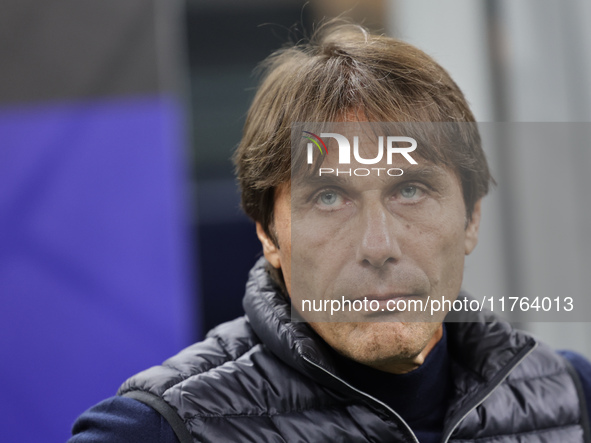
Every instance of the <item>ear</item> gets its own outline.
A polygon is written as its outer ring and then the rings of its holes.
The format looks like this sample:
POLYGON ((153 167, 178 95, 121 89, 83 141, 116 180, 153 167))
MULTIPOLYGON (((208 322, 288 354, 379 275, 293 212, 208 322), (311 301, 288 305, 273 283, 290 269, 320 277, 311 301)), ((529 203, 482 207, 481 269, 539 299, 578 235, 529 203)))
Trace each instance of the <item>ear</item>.
POLYGON ((281 267, 281 263, 279 251, 278 247, 274 243, 265 232, 262 226, 259 222, 256 222, 256 232, 259 239, 263 247, 264 256, 267 260, 273 267, 278 269, 281 267))
POLYGON ((465 255, 469 255, 477 245, 479 228, 481 217, 481 206, 482 198, 475 203, 471 218, 467 226, 465 233, 465 255))

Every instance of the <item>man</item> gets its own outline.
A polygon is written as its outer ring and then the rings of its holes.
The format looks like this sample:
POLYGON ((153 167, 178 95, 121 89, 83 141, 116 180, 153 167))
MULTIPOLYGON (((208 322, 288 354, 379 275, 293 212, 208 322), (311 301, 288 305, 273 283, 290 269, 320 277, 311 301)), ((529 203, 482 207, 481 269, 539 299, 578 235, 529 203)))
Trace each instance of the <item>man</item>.
MULTIPOLYGON (((465 300, 460 291, 465 256, 476 247, 482 202, 491 179, 472 115, 459 88, 442 68, 420 50, 392 38, 370 35, 362 28, 350 25, 332 25, 320 30, 310 43, 279 51, 266 61, 267 72, 250 109, 235 159, 244 209, 253 220, 265 255, 251 271, 244 300, 246 316, 213 329, 205 341, 195 344, 163 363, 131 378, 119 389, 119 396, 95 406, 76 421, 72 441, 213 442, 328 442, 428 442, 451 441, 522 442, 589 442, 587 403, 591 387, 591 366, 572 352, 561 356, 488 313, 474 312, 467 322, 442 323, 440 318, 408 318, 404 309, 392 313, 385 309, 400 301, 465 300), (377 122, 394 122, 420 141, 416 150, 390 146, 387 168, 403 172, 386 172, 385 156, 372 175, 358 181, 355 173, 334 174, 341 165, 335 148, 336 132, 307 131, 305 140, 319 144, 320 157, 296 168, 304 150, 296 148, 303 135, 296 122, 331 122, 340 128, 370 132, 370 140, 385 143, 377 129, 364 126, 377 122), (316 318, 304 309, 305 298, 331 303, 342 298, 343 304, 367 299, 379 309, 331 322, 326 309, 316 318)), ((372 154, 361 146, 347 166, 361 170, 372 154)))

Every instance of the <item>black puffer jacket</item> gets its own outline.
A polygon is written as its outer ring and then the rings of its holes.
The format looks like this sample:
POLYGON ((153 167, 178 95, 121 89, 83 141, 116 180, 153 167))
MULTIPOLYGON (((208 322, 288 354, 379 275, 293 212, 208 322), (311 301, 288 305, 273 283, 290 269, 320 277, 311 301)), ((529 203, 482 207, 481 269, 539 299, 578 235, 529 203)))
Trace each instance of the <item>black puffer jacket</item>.
MULTIPOLYGON (((332 353, 305 323, 290 323, 290 306, 268 274, 261 259, 251 272, 244 301, 246 316, 220 326, 210 332, 205 341, 193 345, 159 366, 151 368, 129 379, 120 389, 119 394, 137 399, 159 411, 171 424, 181 442, 417 442, 416 438, 408 426, 393 409, 342 380, 330 357, 332 353)), ((575 383, 564 360, 526 334, 514 330, 490 315, 479 314, 481 322, 449 323, 447 327, 450 353, 464 372, 454 380, 456 393, 446 416, 443 441, 463 442, 478 441, 489 443, 514 442, 583 443, 583 420, 575 383)))

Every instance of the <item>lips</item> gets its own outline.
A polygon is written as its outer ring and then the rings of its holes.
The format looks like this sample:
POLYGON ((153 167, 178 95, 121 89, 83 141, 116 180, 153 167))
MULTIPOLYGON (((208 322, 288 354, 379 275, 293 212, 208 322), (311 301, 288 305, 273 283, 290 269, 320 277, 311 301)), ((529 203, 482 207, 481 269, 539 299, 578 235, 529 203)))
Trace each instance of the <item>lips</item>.
POLYGON ((389 293, 387 294, 368 294, 352 299, 353 300, 362 300, 367 299, 368 301, 375 300, 380 301, 384 301, 400 299, 404 298, 417 297, 421 295, 414 293, 389 293))

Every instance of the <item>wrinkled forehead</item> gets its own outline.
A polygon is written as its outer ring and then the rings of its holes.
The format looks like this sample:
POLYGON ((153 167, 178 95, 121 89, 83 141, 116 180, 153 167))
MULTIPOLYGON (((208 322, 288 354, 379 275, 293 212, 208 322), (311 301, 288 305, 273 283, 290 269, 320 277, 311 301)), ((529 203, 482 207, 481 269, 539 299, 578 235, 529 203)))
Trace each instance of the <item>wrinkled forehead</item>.
POLYGON ((291 178, 293 184, 332 174, 345 178, 350 178, 366 176, 393 177, 400 176, 407 170, 428 172, 440 168, 456 172, 445 153, 459 142, 460 132, 450 123, 398 122, 356 122, 316 123, 300 123, 292 125, 291 138, 292 173, 291 178))

